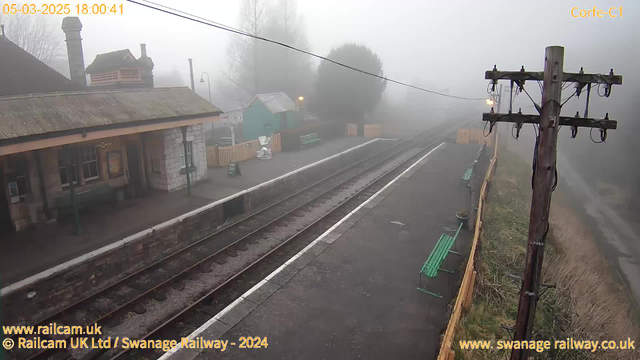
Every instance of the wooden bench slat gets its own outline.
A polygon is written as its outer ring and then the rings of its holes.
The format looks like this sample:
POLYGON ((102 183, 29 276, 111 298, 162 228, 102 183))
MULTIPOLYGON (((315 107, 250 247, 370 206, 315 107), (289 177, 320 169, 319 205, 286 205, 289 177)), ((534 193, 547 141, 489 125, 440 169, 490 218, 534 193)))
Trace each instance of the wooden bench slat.
POLYGON ((472 176, 473 170, 472 168, 468 168, 463 175, 462 178, 464 181, 468 181, 470 180, 472 176))
POLYGON ((454 236, 450 236, 446 234, 442 234, 428 258, 423 265, 420 272, 422 274, 429 277, 435 277, 440 269, 441 266, 449 252, 456 240, 462 227, 462 224, 460 224, 454 236))

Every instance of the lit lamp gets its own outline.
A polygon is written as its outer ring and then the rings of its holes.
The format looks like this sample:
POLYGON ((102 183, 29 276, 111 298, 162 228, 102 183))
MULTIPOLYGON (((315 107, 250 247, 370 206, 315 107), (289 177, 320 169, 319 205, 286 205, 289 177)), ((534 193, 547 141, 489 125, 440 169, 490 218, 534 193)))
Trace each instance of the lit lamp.
POLYGON ((491 106, 494 105, 494 101, 491 99, 486 99, 486 101, 487 105, 491 106))
POLYGON ((303 96, 299 96, 298 99, 300 101, 304 101, 304 97, 303 96))

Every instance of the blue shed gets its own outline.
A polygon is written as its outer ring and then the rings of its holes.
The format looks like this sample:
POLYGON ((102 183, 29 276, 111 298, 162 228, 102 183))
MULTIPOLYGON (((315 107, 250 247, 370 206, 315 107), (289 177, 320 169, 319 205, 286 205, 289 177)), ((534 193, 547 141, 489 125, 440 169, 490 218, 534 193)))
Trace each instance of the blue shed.
POLYGON ((244 110, 243 115, 243 134, 245 141, 256 139, 260 136, 268 136, 280 132, 281 129, 297 127, 300 120, 300 113, 297 109, 295 103, 283 92, 278 93, 258 94, 248 105, 244 110))

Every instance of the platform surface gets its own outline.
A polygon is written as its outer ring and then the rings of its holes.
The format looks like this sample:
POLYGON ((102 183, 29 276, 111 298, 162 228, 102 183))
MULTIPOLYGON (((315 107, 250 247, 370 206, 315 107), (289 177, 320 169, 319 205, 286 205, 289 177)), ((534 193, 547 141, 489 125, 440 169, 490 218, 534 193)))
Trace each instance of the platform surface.
MULTIPOLYGON (((164 357, 176 359, 356 359, 433 359, 439 350, 439 334, 446 328, 448 303, 455 297, 462 274, 459 268, 466 255, 461 257, 450 254, 444 264, 446 268, 455 270, 455 274, 441 273, 429 283, 429 288, 443 295, 441 299, 417 291, 420 269, 442 233, 444 227, 454 228, 458 225, 454 216, 468 201, 469 191, 461 186, 461 177, 477 155, 479 145, 461 145, 446 143, 377 197, 373 199, 305 252, 297 263, 307 264, 288 277, 276 276, 251 295, 243 299, 198 336, 210 339, 230 340, 226 351, 212 350, 198 352, 182 349, 164 357), (268 337, 267 349, 241 349, 237 346, 241 336, 268 337)), ((466 229, 459 234, 457 249, 465 254, 469 251, 471 235, 466 229)))
POLYGON ((56 223, 50 224, 16 233, 0 234, 0 288, 92 251, 207 204, 285 174, 312 163, 362 144, 371 140, 360 137, 344 137, 326 141, 316 146, 299 151, 276 153, 271 160, 252 159, 241 163, 242 176, 231 178, 227 176, 227 168, 210 168, 206 179, 192 186, 192 196, 186 197, 186 189, 169 193, 156 191, 152 191, 146 196, 124 201, 115 205, 99 205, 80 213, 82 232, 80 236, 76 235, 72 218, 68 217, 56 223))

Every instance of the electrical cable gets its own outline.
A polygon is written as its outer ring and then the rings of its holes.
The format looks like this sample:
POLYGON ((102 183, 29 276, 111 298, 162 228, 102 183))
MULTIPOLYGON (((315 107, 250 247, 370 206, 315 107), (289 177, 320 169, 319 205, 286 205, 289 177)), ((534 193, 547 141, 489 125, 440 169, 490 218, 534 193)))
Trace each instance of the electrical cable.
POLYGON ((564 106, 565 103, 569 101, 572 97, 576 95, 576 92, 573 92, 572 95, 569 96, 563 100, 561 100, 562 102, 560 105, 560 107, 564 106))
POLYGON ((447 94, 413 85, 353 67, 345 64, 305 50, 289 45, 285 43, 245 32, 220 23, 216 23, 210 20, 202 18, 186 12, 177 10, 166 10, 170 8, 163 5, 159 5, 146 0, 140 0, 149 3, 147 4, 132 0, 126 0, 129 2, 158 11, 198 23, 244 36, 249 37, 277 45, 311 56, 360 73, 393 83, 436 95, 463 100, 478 101, 485 101, 485 98, 473 98, 447 94), (156 6, 162 6, 162 8, 156 6))
POLYGON ((597 144, 605 142, 607 137, 606 132, 606 128, 605 128, 600 121, 596 120, 596 122, 598 125, 602 127, 602 129, 599 129, 601 133, 600 137, 601 139, 601 141, 596 141, 593 139, 592 132, 594 128, 590 128, 590 132, 589 134, 592 142, 597 144))

